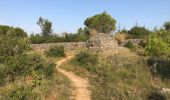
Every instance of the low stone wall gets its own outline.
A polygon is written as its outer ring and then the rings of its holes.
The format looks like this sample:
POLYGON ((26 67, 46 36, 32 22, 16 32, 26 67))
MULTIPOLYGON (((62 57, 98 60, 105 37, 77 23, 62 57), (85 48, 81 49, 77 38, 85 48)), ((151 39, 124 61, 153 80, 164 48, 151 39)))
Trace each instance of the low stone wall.
POLYGON ((86 48, 86 42, 64 42, 60 43, 53 43, 39 44, 32 44, 31 46, 33 50, 43 52, 49 50, 50 47, 58 45, 62 45, 66 48, 65 49, 73 50, 77 49, 81 49, 86 48))
POLYGON ((142 39, 128 39, 124 41, 119 45, 124 46, 126 44, 130 41, 133 45, 139 45, 142 41, 142 39))

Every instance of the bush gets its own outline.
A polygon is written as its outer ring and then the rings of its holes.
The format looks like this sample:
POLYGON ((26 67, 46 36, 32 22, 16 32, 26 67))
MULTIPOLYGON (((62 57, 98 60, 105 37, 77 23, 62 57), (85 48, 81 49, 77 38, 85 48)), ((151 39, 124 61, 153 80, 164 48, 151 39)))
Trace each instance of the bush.
POLYGON ((24 32, 25 31, 19 28, 15 28, 7 26, 0 26, 0 33, 1 31, 0 36, 0 62, 2 62, 7 58, 5 57, 19 55, 29 50, 30 48, 29 41, 28 41, 26 33, 24 32))
POLYGON ((134 47, 133 43, 130 41, 128 41, 124 46, 130 49, 133 49, 134 47))
POLYGON ((156 57, 161 57, 168 56, 169 55, 169 51, 170 49, 168 45, 165 41, 166 40, 161 39, 161 37, 159 36, 156 35, 158 34, 153 34, 153 36, 152 34, 146 44, 145 49, 146 53, 151 56, 156 57))
POLYGON ((165 30, 170 30, 170 21, 166 22, 165 22, 163 26, 164 26, 165 30))
POLYGON ((13 100, 26 100, 35 99, 36 96, 37 95, 32 92, 32 87, 28 86, 17 86, 11 91, 10 91, 9 95, 8 93, 6 99, 13 100))
POLYGON ((78 33, 66 33, 65 36, 61 36, 63 37, 54 34, 47 37, 44 37, 38 34, 34 35, 33 33, 29 38, 29 40, 30 40, 32 44, 38 44, 47 43, 51 43, 66 42, 80 42, 85 41, 89 39, 89 35, 87 33, 85 29, 83 30, 78 33))
POLYGON ((52 57, 64 57, 65 55, 64 46, 53 46, 55 47, 51 47, 49 50, 49 51, 46 52, 46 55, 52 57))
POLYGON ((40 76, 44 78, 51 77, 53 75, 54 71, 55 64, 50 62, 48 62, 39 55, 37 54, 23 54, 25 55, 10 57, 8 57, 5 61, 4 65, 0 65, 0 84, 2 85, 7 81, 13 81, 19 77, 30 76, 34 76, 32 75, 36 74, 36 76, 40 76))
POLYGON ((38 34, 34 35, 33 33, 29 38, 29 40, 30 40, 32 44, 40 44, 45 42, 45 38, 42 36, 38 34))
POLYGON ((150 34, 152 32, 148 30, 144 27, 135 26, 132 28, 131 29, 128 33, 131 35, 131 38, 144 38, 150 34))
POLYGON ((77 54, 73 61, 75 65, 76 64, 77 64, 81 66, 86 68, 86 69, 91 71, 95 71, 95 65, 97 65, 98 61, 98 55, 88 51, 81 51, 81 52, 77 54))

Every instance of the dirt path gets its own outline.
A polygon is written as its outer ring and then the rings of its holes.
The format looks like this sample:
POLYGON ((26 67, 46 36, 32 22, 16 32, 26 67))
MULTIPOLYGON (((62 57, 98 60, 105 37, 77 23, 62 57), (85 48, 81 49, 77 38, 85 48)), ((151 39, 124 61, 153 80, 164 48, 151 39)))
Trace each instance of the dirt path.
POLYGON ((91 92, 88 90, 89 84, 88 80, 82 78, 76 75, 72 72, 68 72, 64 70, 59 68, 60 65, 73 57, 74 56, 68 56, 68 57, 61 60, 57 62, 57 66, 56 66, 58 71, 65 75, 66 76, 71 80, 72 84, 73 87, 75 88, 72 92, 73 97, 69 98, 71 99, 80 100, 91 100, 91 95, 90 97, 91 92))

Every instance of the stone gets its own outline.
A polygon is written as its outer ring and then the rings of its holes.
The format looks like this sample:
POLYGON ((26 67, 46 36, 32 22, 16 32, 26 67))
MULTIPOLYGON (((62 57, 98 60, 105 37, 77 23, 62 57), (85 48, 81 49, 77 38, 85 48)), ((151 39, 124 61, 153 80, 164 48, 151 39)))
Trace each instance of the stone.
POLYGON ((98 51, 111 50, 115 50, 113 49, 118 48, 118 44, 116 40, 110 35, 105 33, 99 33, 95 35, 90 38, 86 43, 86 47, 91 50, 98 51))

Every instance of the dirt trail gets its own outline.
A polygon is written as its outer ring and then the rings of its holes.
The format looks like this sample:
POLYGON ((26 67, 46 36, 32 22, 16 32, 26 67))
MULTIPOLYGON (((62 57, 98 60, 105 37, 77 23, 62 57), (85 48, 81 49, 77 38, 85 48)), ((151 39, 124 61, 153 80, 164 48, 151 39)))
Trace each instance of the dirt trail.
POLYGON ((90 97, 91 92, 88 90, 89 84, 88 80, 82 78, 76 75, 72 72, 68 72, 64 70, 59 68, 60 65, 73 57, 74 56, 68 56, 68 57, 61 60, 57 62, 57 66, 56 66, 58 71, 65 75, 66 76, 71 80, 72 84, 73 87, 75 88, 72 92, 73 97, 69 98, 71 99, 80 100, 91 100, 91 95, 90 97))

